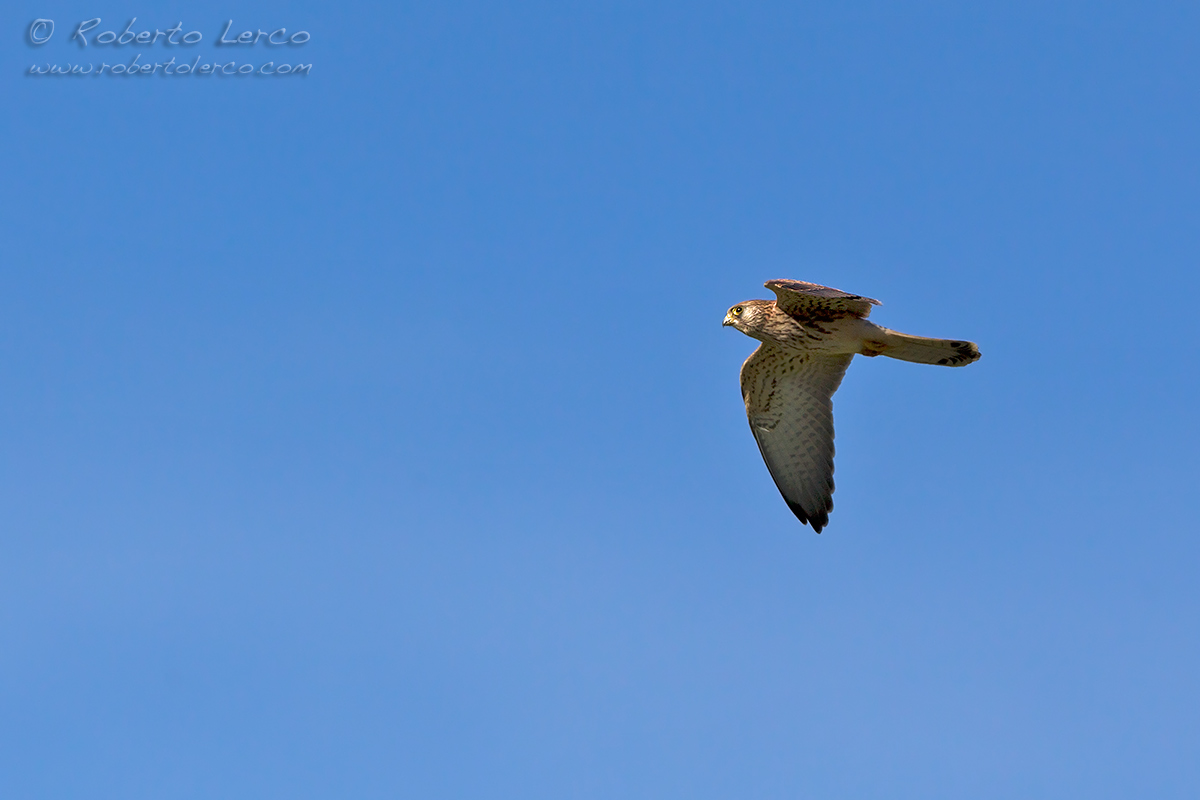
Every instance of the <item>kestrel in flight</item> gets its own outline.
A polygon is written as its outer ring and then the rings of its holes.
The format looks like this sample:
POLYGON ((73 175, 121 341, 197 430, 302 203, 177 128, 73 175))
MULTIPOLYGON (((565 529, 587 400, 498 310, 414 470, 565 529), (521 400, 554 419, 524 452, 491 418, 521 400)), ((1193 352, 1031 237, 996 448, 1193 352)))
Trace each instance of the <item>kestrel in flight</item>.
POLYGON ((880 302, 812 283, 780 279, 764 284, 776 294, 776 301, 750 300, 731 307, 723 322, 762 343, 741 367, 741 388, 751 428, 765 462, 786 503, 800 521, 811 525, 818 534, 827 524, 833 505, 833 442, 832 399, 854 355, 886 356, 910 362, 958 367, 978 361, 980 349, 972 342, 917 337, 884 328, 866 320, 872 307, 880 302))

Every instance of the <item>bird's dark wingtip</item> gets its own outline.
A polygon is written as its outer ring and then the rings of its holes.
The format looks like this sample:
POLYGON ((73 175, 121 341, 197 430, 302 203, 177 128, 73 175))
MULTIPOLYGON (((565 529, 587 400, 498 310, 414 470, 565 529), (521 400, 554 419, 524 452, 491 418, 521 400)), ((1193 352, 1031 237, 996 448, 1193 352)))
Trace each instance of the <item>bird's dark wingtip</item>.
POLYGON ((801 506, 797 503, 786 501, 789 508, 799 520, 801 523, 811 525, 815 533, 820 534, 822 530, 828 523, 828 515, 826 511, 814 517, 810 517, 801 506))

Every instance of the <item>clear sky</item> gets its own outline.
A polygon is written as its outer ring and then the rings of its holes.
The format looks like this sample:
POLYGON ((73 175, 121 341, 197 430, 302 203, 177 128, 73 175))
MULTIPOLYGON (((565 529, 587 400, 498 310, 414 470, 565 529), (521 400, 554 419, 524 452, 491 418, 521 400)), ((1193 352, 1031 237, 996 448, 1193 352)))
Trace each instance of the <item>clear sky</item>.
POLYGON ((1194 3, 655 3, 79 2, 7 3, 0 66, 0 789, 4 798, 1185 798, 1200 786, 1200 528, 1197 522, 1200 209, 1200 11, 1194 3), (857 358, 835 400, 838 487, 830 525, 820 537, 796 521, 777 494, 746 425, 736 373, 755 343, 720 324, 726 309, 777 276, 809 280, 882 299, 872 319, 901 331, 978 341, 984 358, 963 370, 857 358), (125 63, 312 63, 308 75, 25 75, 31 65, 125 63), (73 27, 98 15, 106 29, 201 31, 196 45, 70 43, 73 27), (217 45, 228 19, 233 30, 309 32, 304 45, 217 45), (48 43, 28 42, 34 18, 56 20, 48 43))

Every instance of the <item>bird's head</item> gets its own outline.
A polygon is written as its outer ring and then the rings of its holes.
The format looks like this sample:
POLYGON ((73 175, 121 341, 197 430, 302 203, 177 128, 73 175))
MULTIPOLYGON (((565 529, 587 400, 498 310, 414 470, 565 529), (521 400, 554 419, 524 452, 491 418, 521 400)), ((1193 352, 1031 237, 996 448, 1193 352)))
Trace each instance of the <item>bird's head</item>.
POLYGON ((768 316, 768 308, 773 304, 769 301, 761 300, 750 300, 737 304, 730 308, 725 317, 723 326, 731 326, 745 334, 754 338, 760 338, 757 334, 765 322, 768 316))

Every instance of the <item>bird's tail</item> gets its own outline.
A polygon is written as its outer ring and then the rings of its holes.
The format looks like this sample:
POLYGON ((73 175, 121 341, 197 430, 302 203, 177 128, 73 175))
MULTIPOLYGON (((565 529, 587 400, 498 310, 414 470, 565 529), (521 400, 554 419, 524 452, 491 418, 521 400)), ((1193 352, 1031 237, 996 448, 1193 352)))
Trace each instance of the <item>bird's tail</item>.
POLYGON ((864 342, 862 353, 869 356, 883 355, 909 362, 950 366, 964 366, 978 360, 981 355, 977 345, 971 342, 921 337, 880 328, 868 341, 864 342))

